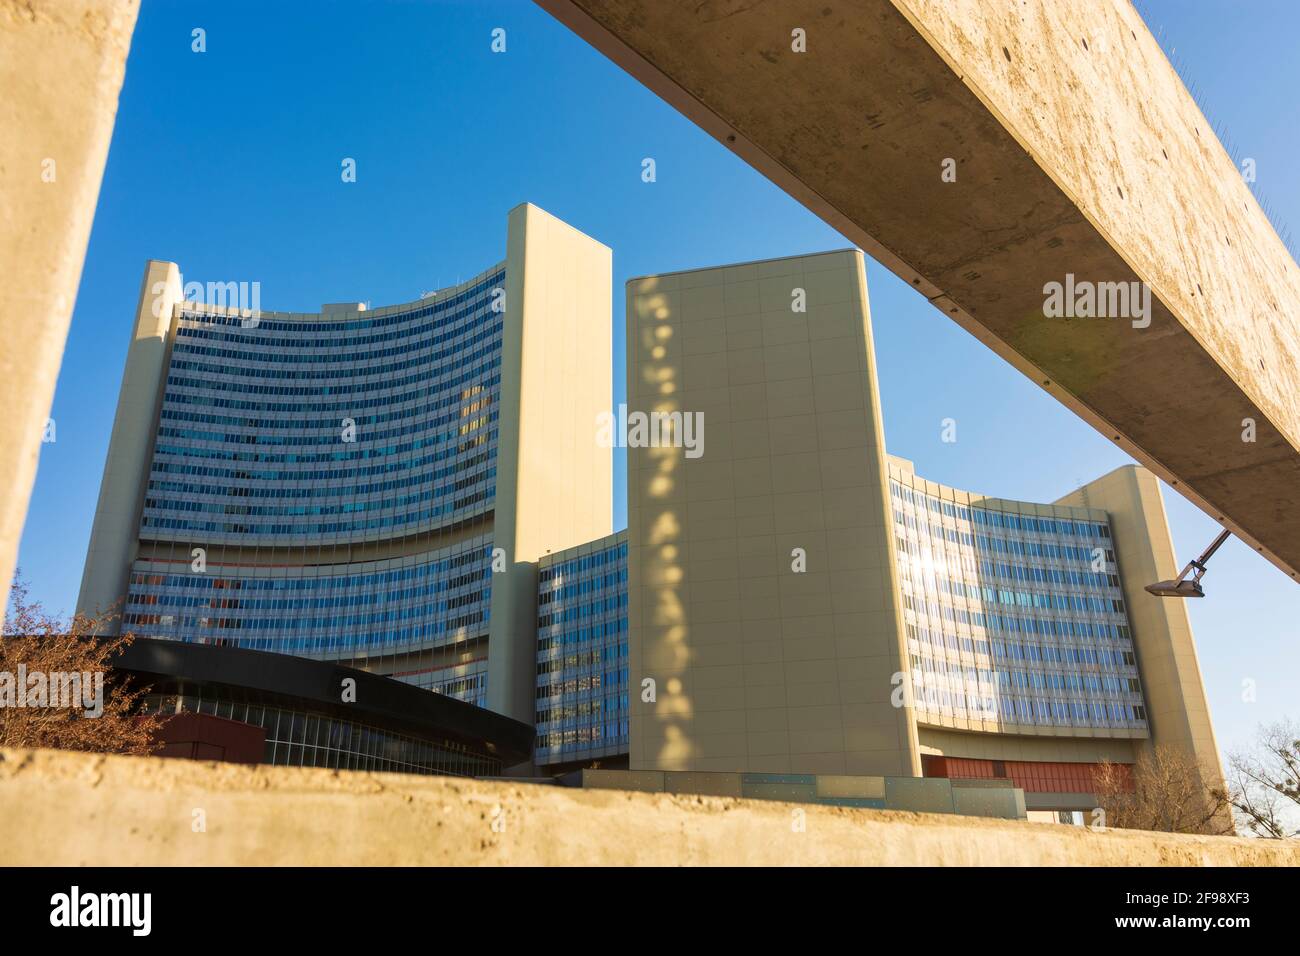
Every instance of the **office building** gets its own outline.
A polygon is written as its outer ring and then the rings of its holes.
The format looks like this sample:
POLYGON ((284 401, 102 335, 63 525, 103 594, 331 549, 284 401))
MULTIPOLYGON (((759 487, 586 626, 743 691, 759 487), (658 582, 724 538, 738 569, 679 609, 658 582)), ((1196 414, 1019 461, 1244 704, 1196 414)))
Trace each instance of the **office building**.
POLYGON ((530 725, 534 718, 537 560, 612 532, 612 451, 592 441, 592 423, 611 403, 611 250, 527 203, 508 214, 505 259, 467 281, 403 304, 371 309, 360 303, 329 304, 318 313, 266 312, 187 300, 177 264, 152 260, 146 268, 77 608, 88 613, 120 606, 119 627, 145 637, 241 648, 339 663, 467 701, 530 725))
POLYGON ((1220 783, 1214 738, 1184 605, 1146 595, 1142 585, 1177 573, 1157 481, 1142 468, 1123 467, 1050 504, 1005 500, 934 483, 885 450, 863 256, 852 250, 639 278, 627 283, 627 404, 611 409, 610 251, 532 206, 510 212, 506 261, 451 289, 396 307, 327 306, 320 314, 245 313, 184 302, 175 265, 149 263, 79 604, 88 611, 124 599, 124 627, 147 637, 284 655, 394 679, 496 712, 480 720, 465 710, 430 710, 410 695, 367 716, 301 690, 342 673, 275 668, 285 687, 258 685, 255 664, 149 651, 141 673, 166 675, 156 705, 262 723, 274 762, 339 761, 328 765, 503 769, 522 753, 518 727, 535 729, 530 763, 543 774, 592 767, 695 776, 693 786, 874 801, 912 792, 899 779, 929 777, 962 782, 962 793, 917 791, 918 799, 971 805, 978 780, 1014 783, 1032 812, 1088 810, 1098 763, 1130 764, 1153 743, 1186 747, 1220 783), (611 443, 628 447, 628 529, 612 532, 611 443), (297 717, 316 726, 315 744, 298 740, 297 717), (368 745, 341 744, 351 726, 364 728, 368 745), (425 724, 401 723, 404 707, 425 713, 425 724))
POLYGON ((851 250, 634 279, 627 287, 628 408, 698 419, 704 453, 694 457, 673 443, 628 448, 628 566, 631 770, 1011 779, 1026 791, 1030 810, 1092 808, 1092 773, 1102 760, 1131 765, 1144 746, 1165 742, 1188 748, 1216 784, 1222 777, 1185 607, 1144 593, 1142 585, 1177 574, 1157 481, 1141 467, 1123 467, 1054 503, 1036 504, 988 497, 929 482, 885 450, 863 256, 851 250))

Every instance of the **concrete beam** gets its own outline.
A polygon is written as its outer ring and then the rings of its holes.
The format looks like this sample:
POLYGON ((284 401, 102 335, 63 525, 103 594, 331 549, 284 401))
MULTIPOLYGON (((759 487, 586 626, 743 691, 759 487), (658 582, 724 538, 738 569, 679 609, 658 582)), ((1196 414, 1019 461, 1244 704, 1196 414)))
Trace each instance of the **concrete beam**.
POLYGON ((1137 12, 1126 1, 1013 3, 1002 0, 839 0, 536 0, 547 10, 927 297, 933 304, 1292 577, 1300 570, 1300 510, 1293 501, 1300 482, 1300 271, 1137 12), (1151 291, 1150 325, 1136 328, 1130 318, 1046 318, 1046 286, 1068 280, 1093 283, 1144 282, 1151 291), (794 50, 794 30, 804 30, 806 53, 794 50), (1255 440, 1242 440, 1250 419, 1255 440))
POLYGON ((1294 841, 1179 835, 1074 827, 973 817, 804 805, 805 828, 797 833, 791 825, 793 804, 770 801, 567 788, 455 778, 197 762, 180 759, 123 757, 52 751, 0 750, 0 842, 9 866, 540 865, 649 866, 712 865, 805 866, 809 865, 1300 866, 1300 848, 1294 841), (202 809, 205 830, 194 831, 195 809, 202 809))
POLYGON ((59 0, 55 2, 0 1, 0 201, 0 259, 6 277, 0 287, 0 445, 0 606, 7 596, 78 285, 114 121, 139 0, 59 0))

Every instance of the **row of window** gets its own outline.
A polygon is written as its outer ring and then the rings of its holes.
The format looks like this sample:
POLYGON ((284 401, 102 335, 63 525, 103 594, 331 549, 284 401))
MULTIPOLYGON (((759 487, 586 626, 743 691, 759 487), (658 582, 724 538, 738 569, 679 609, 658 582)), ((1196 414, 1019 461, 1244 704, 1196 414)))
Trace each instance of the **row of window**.
POLYGON ((436 379, 450 374, 452 370, 477 359, 489 356, 499 349, 502 324, 496 321, 459 342, 439 348, 394 350, 403 359, 379 364, 336 364, 327 356, 314 356, 308 353, 263 351, 247 354, 240 351, 204 346, 178 346, 173 352, 170 367, 171 371, 204 373, 251 382, 262 380, 285 381, 327 381, 333 383, 341 380, 390 376, 409 369, 422 368, 427 378, 436 379), (252 365, 234 365, 228 360, 267 361, 278 355, 283 364, 293 364, 293 368, 270 368, 252 365), (223 361, 209 362, 209 358, 223 361))
POLYGON ((964 625, 969 628, 980 628, 990 633, 999 632, 1008 635, 1026 634, 1039 638, 1077 638, 1110 641, 1130 641, 1131 635, 1128 625, 1102 619, 1081 620, 1059 617, 1045 617, 988 611, 972 611, 940 602, 936 597, 924 602, 904 592, 903 599, 904 607, 919 616, 923 615, 930 619, 929 624, 941 629, 944 622, 952 626, 964 625))
MULTIPOLYGON (((494 400, 494 396, 485 385, 479 384, 437 400, 367 415, 347 415, 356 423, 358 430, 367 429, 390 422, 405 422, 405 433, 450 425, 489 406, 494 400)), ((279 429, 288 429, 295 433, 306 433, 313 429, 321 429, 337 435, 341 418, 286 419, 281 417, 232 416, 190 411, 165 406, 161 413, 161 420, 254 429, 260 434, 279 429)))
MULTIPOLYGON (((307 386, 260 384, 241 379, 227 380, 229 368, 181 361, 172 363, 167 380, 167 387, 188 387, 208 391, 250 395, 315 396, 361 395, 379 391, 388 392, 411 385, 429 383, 431 379, 429 370, 423 369, 401 377, 355 383, 347 385, 324 384, 307 386), (186 371, 206 373, 203 377, 193 378, 174 373, 186 371)), ((485 371, 499 363, 500 343, 499 338, 481 348, 464 354, 451 368, 469 367, 471 371, 459 374, 452 373, 440 377, 437 383, 443 390, 457 388, 480 378, 485 371)))
POLYGON ((345 654, 351 649, 415 645, 440 646, 486 633, 491 608, 491 540, 481 537, 450 550, 414 556, 406 566, 334 574, 285 571, 273 577, 233 575, 214 569, 203 573, 161 572, 148 561, 137 562, 131 576, 123 623, 144 636, 231 643, 244 647, 291 653, 345 654))
POLYGON ((973 699, 947 691, 927 691, 916 696, 917 708, 923 712, 941 717, 962 717, 974 720, 994 721, 1005 724, 1094 727, 1129 727, 1137 729, 1146 727, 1146 711, 1143 705, 1124 702, 1089 700, 1060 700, 1002 695, 995 697, 973 699))
MULTIPOLYGON (((273 486, 235 485, 213 489, 208 483, 202 484, 178 481, 150 480, 147 491, 173 496, 194 497, 200 495, 225 495, 230 497, 259 499, 274 498, 288 501, 316 498, 338 498, 343 499, 379 495, 414 486, 427 485, 433 488, 439 482, 458 491, 469 486, 463 482, 479 480, 469 467, 459 464, 393 479, 357 485, 331 486, 319 484, 295 487, 285 483, 273 486), (470 473, 470 478, 461 478, 450 484, 445 484, 448 477, 470 473)), ((467 459, 467 463, 485 464, 489 456, 485 451, 473 459, 467 459)), ((487 475, 495 477, 495 469, 489 469, 487 475)))
POLYGON ((1000 690, 1038 691, 1062 694, 1089 692, 1114 695, 1140 694, 1140 683, 1136 677, 1097 672, 1067 671, 1044 671, 1010 668, 991 669, 980 667, 971 667, 917 655, 912 663, 921 673, 915 685, 922 686, 929 682, 936 686, 974 688, 978 694, 994 693, 1000 690))
MULTIPOLYGON (((204 479, 203 485, 227 489, 224 493, 233 494, 238 490, 261 496, 257 486, 249 483, 260 481, 278 482, 277 488, 283 487, 285 496, 296 497, 304 490, 285 484, 310 482, 321 488, 326 495, 343 493, 350 486, 340 486, 336 483, 398 473, 411 473, 405 478, 391 485, 397 487, 474 470, 476 466, 490 463, 495 451, 495 443, 476 449, 473 454, 462 455, 460 449, 437 451, 421 457, 324 470, 261 470, 250 468, 222 468, 156 459, 152 467, 152 476, 178 476, 204 479), (441 461, 453 460, 453 464, 438 468, 430 467, 441 461)), ((194 450, 185 448, 160 448, 157 454, 185 456, 194 450)), ((200 493, 219 493, 200 486, 186 486, 200 489, 200 493)), ((358 491, 371 486, 355 485, 350 487, 358 491)), ((488 469, 486 473, 495 476, 495 467, 488 469)))
MULTIPOLYGON (((259 319, 256 329, 266 331, 311 332, 327 332, 332 333, 386 329, 392 334, 392 327, 407 322, 440 315, 462 304, 491 295, 498 288, 504 287, 505 270, 496 270, 493 275, 479 282, 454 296, 435 298, 435 302, 384 316, 360 314, 358 319, 327 321, 259 319)), ((183 314, 184 318, 201 321, 214 328, 249 328, 247 320, 236 315, 222 315, 188 309, 183 314)), ((299 345, 307 346, 314 343, 303 342, 299 345)))
MULTIPOLYGON (((257 430, 246 432, 215 432, 196 428, 161 426, 157 431, 158 437, 162 438, 218 444, 255 445, 266 447, 295 447, 307 449, 318 446, 337 447, 344 439, 344 426, 341 420, 313 426, 324 431, 301 429, 285 434, 274 434, 266 430, 257 430)), ((431 435, 435 444, 456 442, 459 437, 496 420, 497 415, 485 413, 466 420, 463 416, 451 419, 439 426, 432 420, 379 430, 370 430, 352 421, 351 441, 345 443, 360 446, 421 434, 427 444, 431 435)))
POLYGON ((890 481, 891 496, 920 508, 981 525, 1029 533, 1093 537, 1109 539, 1110 532, 1107 524, 1074 519, 1048 518, 995 510, 987 508, 961 506, 903 486, 895 481, 890 481))
MULTIPOLYGON (((437 456, 444 459, 469 451, 486 443, 487 438, 479 435, 467 440, 466 436, 476 429, 496 420, 496 412, 473 424, 475 429, 466 430, 464 425, 450 431, 426 433, 414 432, 409 440, 397 444, 377 447, 361 441, 345 442, 342 438, 343 432, 342 425, 335 439, 327 441, 312 440, 301 445, 305 448, 320 445, 332 448, 329 452, 308 452, 281 454, 240 451, 236 452, 204 446, 159 446, 159 454, 173 454, 185 457, 211 458, 235 461, 302 463, 371 459, 402 455, 425 448, 454 445, 437 456)), ((176 429, 164 428, 159 430, 158 438, 163 439, 175 437, 176 429)), ((239 441, 232 444, 245 445, 259 443, 239 441)), ((205 440, 191 436, 189 440, 201 441, 205 440)), ((221 444, 214 439, 211 444, 221 444)), ((403 434, 395 437, 406 437, 407 433, 403 434)))
POLYGON ((199 314, 183 313, 175 349, 191 354, 273 363, 279 362, 366 363, 405 352, 467 340, 479 331, 482 321, 492 315, 489 303, 484 300, 469 307, 446 312, 433 322, 416 321, 401 329, 392 329, 380 334, 312 340, 290 336, 277 336, 273 339, 259 333, 263 326, 214 327, 199 314), (380 344, 380 348, 367 351, 345 352, 340 350, 366 346, 380 344), (276 352, 266 350, 273 343, 291 351, 276 352), (215 342, 220 346, 200 346, 197 342, 215 342), (403 341, 407 336, 419 339, 415 343, 403 341), (242 346, 247 348, 221 348, 227 345, 242 346))
MULTIPOLYGON (((150 512, 142 517, 141 528, 153 531, 180 531, 203 534, 259 535, 340 535, 394 529, 409 525, 420 525, 462 512, 493 497, 487 489, 454 499, 446 504, 406 512, 402 514, 370 518, 363 521, 341 522, 327 522, 315 524, 291 524, 283 523, 257 524, 229 521, 209 521, 158 517, 150 512)), ((142 532, 142 537, 152 537, 142 532)))
POLYGON ((356 500, 345 500, 332 504, 299 505, 287 504, 249 504, 246 499, 267 495, 239 494, 237 488, 227 493, 241 501, 225 501, 180 500, 163 496, 147 495, 144 506, 153 514, 161 512, 182 512, 194 514, 232 515, 242 517, 317 517, 341 515, 359 515, 367 512, 386 511, 406 508, 426 501, 451 498, 454 503, 454 494, 487 480, 485 475, 471 475, 456 481, 437 484, 412 494, 356 500))
MULTIPOLYGON (((473 392, 488 390, 495 394, 500 388, 500 361, 498 357, 474 370, 467 371, 450 381, 432 383, 422 378, 416 383, 418 387, 402 393, 376 396, 366 399, 346 399, 337 401, 285 402, 246 399, 168 390, 165 397, 166 406, 186 405, 252 412, 267 416, 282 423, 299 414, 312 414, 316 417, 351 417, 360 422, 369 409, 391 410, 411 408, 430 412, 458 404, 473 392)), ((205 383, 198 380, 177 381, 176 388, 204 389, 205 383)))
POLYGON ((600 549, 591 553, 563 560, 555 560, 539 570, 539 584, 611 566, 626 565, 628 543, 623 542, 614 546, 600 549))

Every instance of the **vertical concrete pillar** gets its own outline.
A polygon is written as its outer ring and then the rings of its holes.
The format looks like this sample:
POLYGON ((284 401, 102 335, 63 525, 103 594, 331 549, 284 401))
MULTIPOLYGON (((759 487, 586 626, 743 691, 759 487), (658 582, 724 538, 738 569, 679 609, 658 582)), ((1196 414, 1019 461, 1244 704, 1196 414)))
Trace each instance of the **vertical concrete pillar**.
MULTIPOLYGON (((173 314, 182 297, 179 268, 175 263, 151 260, 146 265, 99 496, 77 607, 78 612, 93 614, 108 611, 125 597, 130 566, 136 557, 142 495, 147 483, 159 400, 167 365, 167 348, 173 314)), ((115 619, 106 631, 117 634, 120 622, 115 619)))
POLYGON ((0 165, 5 185, 0 192, 0 258, 7 278, 0 288, 0 449, 0 603, 6 602, 47 418, 51 405, 109 144, 132 30, 138 9, 137 0, 67 0, 40 3, 0 0, 0 165))
POLYGON ((598 443, 598 415, 609 410, 612 399, 612 251, 530 203, 510 211, 498 434, 494 546, 505 549, 508 572, 493 574, 488 669, 488 708, 529 724, 534 723, 536 648, 536 561, 543 556, 612 533, 612 449, 598 443))

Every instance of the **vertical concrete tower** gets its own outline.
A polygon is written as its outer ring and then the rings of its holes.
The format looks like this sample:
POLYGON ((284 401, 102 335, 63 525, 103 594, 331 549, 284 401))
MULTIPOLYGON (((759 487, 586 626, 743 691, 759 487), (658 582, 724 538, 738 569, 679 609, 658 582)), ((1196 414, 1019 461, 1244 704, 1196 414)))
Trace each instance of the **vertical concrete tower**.
POLYGON ((892 676, 906 670, 881 418, 863 256, 850 250, 635 279, 627 285, 628 414, 697 415, 703 453, 691 458, 679 447, 628 447, 629 529, 628 573, 631 769, 920 776, 916 718, 909 703, 894 707, 892 676))
MULTIPOLYGON (((78 610, 90 613, 117 609, 125 597, 130 569, 138 554, 140 512, 148 479, 161 392, 165 378, 175 317, 183 300, 178 265, 150 259, 145 268, 102 481, 77 606, 78 610)), ((109 628, 116 634, 121 617, 109 622, 109 628)))
POLYGON ((511 212, 506 276, 507 302, 501 364, 501 409, 494 523, 496 546, 504 549, 511 571, 494 575, 491 614, 494 651, 488 659, 488 708, 532 724, 536 706, 537 562, 542 557, 612 533, 612 449, 598 443, 597 420, 610 409, 612 398, 611 251, 535 206, 522 205, 511 212))
POLYGON ((532 724, 536 638, 537 559, 612 531, 612 451, 597 441, 597 419, 611 404, 611 250, 538 208, 524 203, 509 212, 505 261, 463 283, 412 302, 370 310, 358 303, 329 304, 318 313, 257 312, 184 300, 176 264, 151 261, 147 266, 78 604, 87 613, 122 605, 121 626, 143 636, 225 644, 346 663, 480 704, 532 724))

